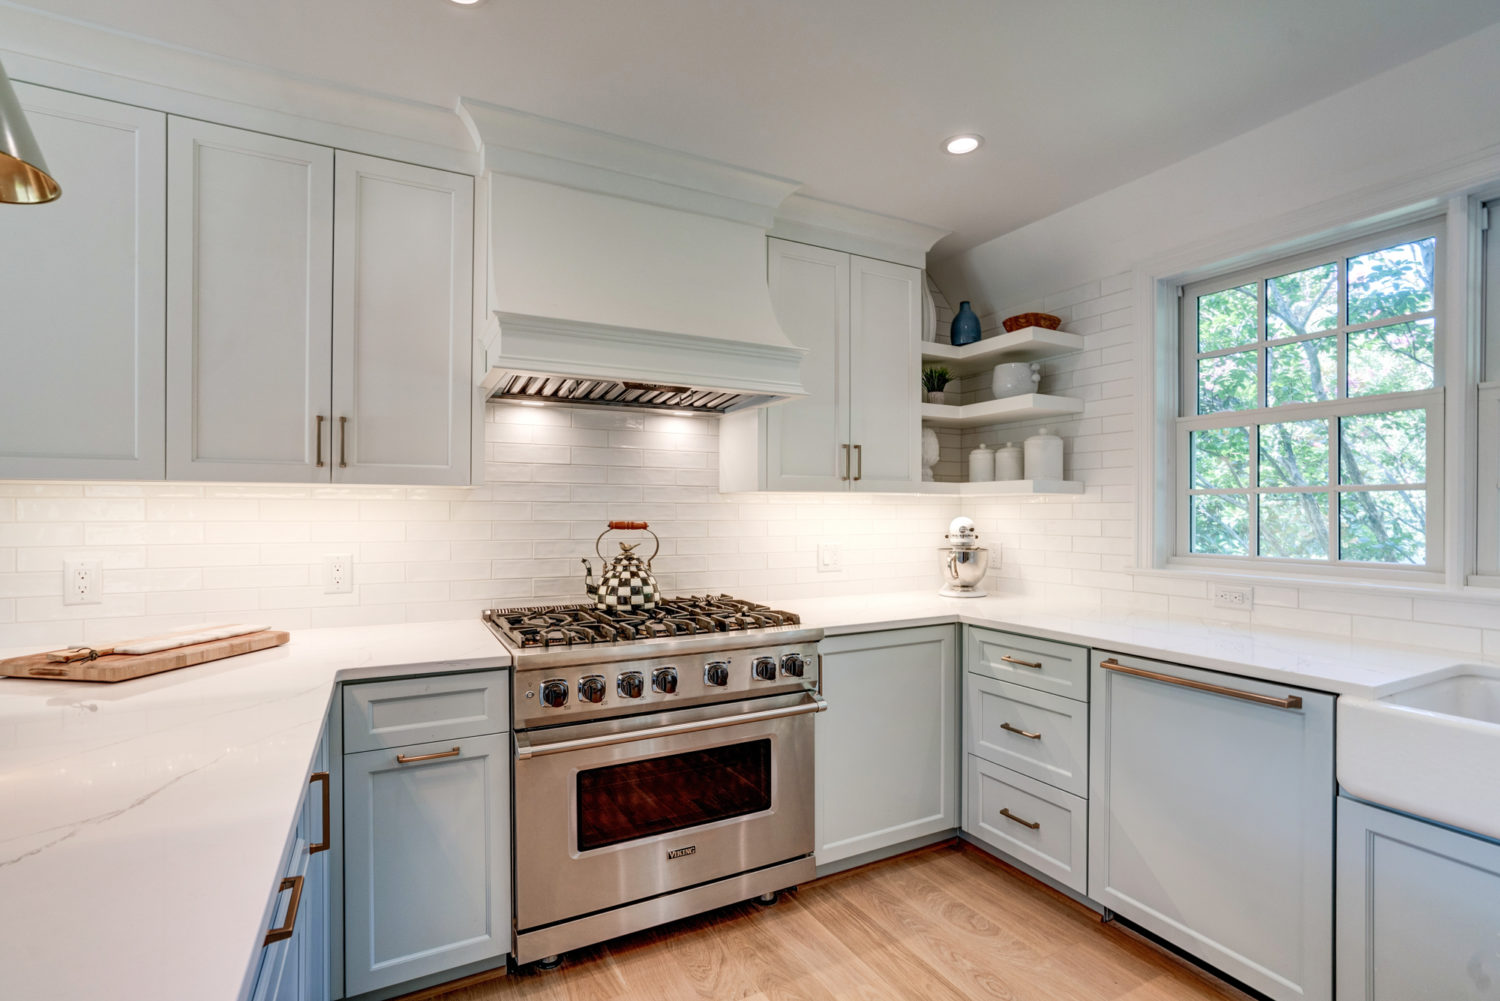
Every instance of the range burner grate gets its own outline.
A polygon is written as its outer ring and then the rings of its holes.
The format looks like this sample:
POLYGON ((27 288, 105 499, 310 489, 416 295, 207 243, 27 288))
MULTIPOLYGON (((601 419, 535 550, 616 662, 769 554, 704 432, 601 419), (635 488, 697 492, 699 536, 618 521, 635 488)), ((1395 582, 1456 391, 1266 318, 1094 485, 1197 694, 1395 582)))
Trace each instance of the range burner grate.
POLYGON ((588 603, 486 610, 482 616, 519 649, 565 647, 624 641, 638 641, 679 636, 800 624, 798 615, 725 595, 687 596, 666 600, 650 611, 624 610, 601 611, 588 603))

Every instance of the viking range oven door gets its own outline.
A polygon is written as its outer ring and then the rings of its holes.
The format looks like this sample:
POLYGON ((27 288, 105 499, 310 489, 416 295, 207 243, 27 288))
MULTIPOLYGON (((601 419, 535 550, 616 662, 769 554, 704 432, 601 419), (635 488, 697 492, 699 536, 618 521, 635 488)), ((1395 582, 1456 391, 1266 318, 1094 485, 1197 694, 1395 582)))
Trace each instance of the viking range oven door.
POLYGON ((809 855, 814 851, 814 714, 827 705, 810 692, 516 733, 515 795, 517 931, 525 931, 809 855))

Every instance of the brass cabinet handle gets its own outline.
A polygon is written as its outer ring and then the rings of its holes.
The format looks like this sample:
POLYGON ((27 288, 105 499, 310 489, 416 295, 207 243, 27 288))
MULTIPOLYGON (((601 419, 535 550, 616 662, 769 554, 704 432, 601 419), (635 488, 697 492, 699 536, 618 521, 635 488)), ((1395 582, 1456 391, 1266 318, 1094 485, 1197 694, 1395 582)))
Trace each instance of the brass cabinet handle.
POLYGON ((856 472, 852 479, 857 482, 862 479, 863 464, 862 459, 862 445, 857 444, 853 446, 855 458, 857 462, 856 472))
POLYGON ((843 451, 843 472, 840 479, 847 482, 850 478, 850 471, 851 467, 850 460, 850 445, 846 443, 841 446, 843 451))
POLYGON ((331 845, 330 816, 330 787, 331 781, 329 772, 315 772, 310 776, 309 783, 321 783, 322 837, 320 841, 309 846, 309 854, 314 854, 329 850, 331 845))
POLYGON ((1044 664, 1037 662, 1021 660, 1004 654, 1000 659, 1006 663, 1034 669, 1042 669, 1044 664))
POLYGON ((1292 695, 1281 697, 1265 695, 1183 678, 1124 665, 1112 658, 1102 660, 1099 666, 1106 670, 1245 701, 1285 709, 1302 709, 1303 701, 1300 696, 1292 695))
POLYGON ((347 452, 347 426, 348 418, 344 416, 339 416, 340 434, 339 464, 340 468, 347 468, 346 454, 347 452))
POLYGON ((1040 822, 1034 822, 1025 820, 1013 814, 1006 808, 1001 808, 1000 814, 1010 820, 1023 826, 1033 830, 1037 830, 1041 827, 1040 822))
POLYGON ((278 894, 288 889, 292 889, 292 895, 284 925, 268 930, 262 947, 290 938, 293 934, 303 888, 304 876, 285 877, 279 885, 278 894))
POLYGON ((456 746, 447 751, 414 756, 409 756, 398 754, 395 761, 400 764, 406 764, 458 756, 461 752, 460 746, 456 746))
POLYGON ((1040 740, 1042 735, 1038 732, 1033 732, 1018 728, 1007 722, 1002 722, 1001 729, 1024 737, 1029 739, 1040 740))
POLYGON ((326 418, 320 414, 315 417, 316 459, 315 467, 322 468, 325 466, 322 449, 322 430, 323 424, 326 418))

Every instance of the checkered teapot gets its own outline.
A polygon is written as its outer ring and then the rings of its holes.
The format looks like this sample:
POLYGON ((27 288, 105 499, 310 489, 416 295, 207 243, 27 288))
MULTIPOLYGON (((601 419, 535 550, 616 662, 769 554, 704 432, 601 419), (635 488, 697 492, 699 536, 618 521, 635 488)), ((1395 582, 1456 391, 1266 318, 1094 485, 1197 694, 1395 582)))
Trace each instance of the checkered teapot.
POLYGON ((585 557, 581 561, 586 569, 585 586, 586 592, 599 610, 632 609, 642 611, 654 609, 660 596, 659 588, 651 569, 651 564, 660 549, 659 539, 646 522, 624 521, 610 521, 606 530, 596 540, 596 553, 603 562, 600 579, 595 582, 592 565, 585 557), (619 543, 621 553, 612 560, 606 560, 600 549, 600 543, 607 533, 614 530, 645 530, 651 535, 657 546, 644 562, 634 553, 637 543, 619 543))

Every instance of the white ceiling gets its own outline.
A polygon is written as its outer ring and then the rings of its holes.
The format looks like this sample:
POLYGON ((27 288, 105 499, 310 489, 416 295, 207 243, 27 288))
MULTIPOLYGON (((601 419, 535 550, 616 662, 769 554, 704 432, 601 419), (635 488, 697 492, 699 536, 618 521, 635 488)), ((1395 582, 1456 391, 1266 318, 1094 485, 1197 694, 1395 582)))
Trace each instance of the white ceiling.
MULTIPOLYGON (((1496 0, 938 0, 487 0, 473 9, 430 0, 34 0, 28 5, 302 76, 450 108, 465 95, 802 181, 807 194, 950 229, 934 256, 944 258, 1210 146, 1499 20, 1496 0), (961 131, 979 131, 988 141, 978 153, 958 159, 940 151, 941 139, 961 131)), ((1267 156, 1296 156, 1296 150, 1267 150, 1267 156)))

